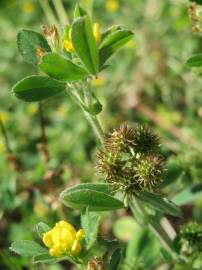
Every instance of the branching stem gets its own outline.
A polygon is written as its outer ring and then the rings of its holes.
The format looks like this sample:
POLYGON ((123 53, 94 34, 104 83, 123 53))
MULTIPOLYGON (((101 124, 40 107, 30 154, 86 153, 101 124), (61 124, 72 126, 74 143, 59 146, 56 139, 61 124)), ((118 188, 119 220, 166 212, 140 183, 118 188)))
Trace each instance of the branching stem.
MULTIPOLYGON (((145 209, 139 204, 138 200, 135 200, 135 198, 133 198, 129 200, 129 206, 133 214, 135 219, 146 220, 147 223, 149 227, 156 235, 164 246, 173 257, 172 246, 172 240, 167 233, 159 221, 154 220, 150 215, 146 213, 145 209)), ((85 106, 89 106, 91 99, 90 101, 91 95, 87 92, 92 90, 90 88, 86 88, 87 84, 84 87, 83 85, 84 99, 86 99, 82 102, 78 93, 77 94, 73 94, 74 91, 70 94, 76 103, 80 106, 84 113, 88 121, 92 127, 96 135, 100 141, 103 146, 105 139, 105 138, 103 130, 99 121, 97 117, 93 115, 92 115, 86 111, 85 106)))
POLYGON ((164 229, 159 220, 159 222, 158 223, 152 215, 152 217, 148 214, 147 214, 145 210, 139 203, 135 198, 131 198, 129 204, 130 209, 136 220, 139 223, 137 218, 140 214, 141 216, 140 224, 142 221, 146 221, 144 222, 148 223, 149 227, 155 234, 159 239, 160 241, 172 256, 172 241, 167 233, 164 229))

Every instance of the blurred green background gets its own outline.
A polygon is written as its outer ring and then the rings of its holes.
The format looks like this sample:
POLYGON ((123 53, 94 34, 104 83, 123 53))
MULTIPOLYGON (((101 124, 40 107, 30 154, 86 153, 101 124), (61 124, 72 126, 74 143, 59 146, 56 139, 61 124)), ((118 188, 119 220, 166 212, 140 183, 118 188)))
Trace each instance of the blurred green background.
MULTIPOLYGON (((83 0, 79 2, 90 11, 95 21, 99 23, 102 30, 114 24, 120 24, 134 31, 135 36, 134 40, 129 42, 110 62, 109 68, 101 73, 100 77, 93 82, 94 91, 102 102, 104 110, 99 116, 105 131, 109 131, 127 121, 132 127, 138 123, 145 123, 151 126, 161 138, 164 153, 167 160, 167 170, 162 188, 171 198, 180 191, 193 185, 202 183, 202 153, 202 107, 201 78, 185 67, 185 61, 194 53, 202 51, 202 40, 200 35, 194 35, 191 30, 191 24, 188 14, 189 1, 179 0, 144 0, 83 0)), ((32 103, 25 103, 15 98, 10 92, 11 87, 19 80, 28 75, 36 73, 35 68, 24 62, 17 50, 16 41, 17 32, 22 28, 40 31, 41 25, 50 23, 44 0, 32 1, 0 0, 0 86, 0 116, 4 129, 4 134, 0 133, 0 269, 47 269, 42 266, 33 266, 30 260, 13 255, 8 249, 10 242, 21 239, 37 239, 35 228, 35 223, 43 221, 52 226, 57 220, 66 219, 79 227, 79 212, 64 208, 58 200, 58 193, 66 187, 80 182, 91 181, 101 181, 94 168, 96 149, 96 142, 91 129, 79 109, 67 95, 58 96, 42 103, 44 124, 46 131, 49 160, 45 160, 41 146, 41 117, 38 104, 32 103), (9 143, 10 150, 6 146, 5 137, 5 130, 9 143)), ((123 211, 104 214, 100 234, 110 238, 116 237, 124 243, 132 241, 133 231, 124 238, 125 233, 129 231, 129 215, 126 219, 122 216, 130 214, 123 211)), ((202 198, 197 198, 194 203, 184 207, 185 215, 182 222, 193 218, 202 223, 202 198)), ((63 1, 70 23, 73 12, 75 1, 63 1)), ((55 270, 70 269, 67 263, 47 267, 55 270)), ((49 1, 55 16, 57 17, 53 2, 49 1)), ((177 230, 179 226, 177 220, 172 220, 177 230)), ((153 255, 158 257, 158 252, 153 255)))

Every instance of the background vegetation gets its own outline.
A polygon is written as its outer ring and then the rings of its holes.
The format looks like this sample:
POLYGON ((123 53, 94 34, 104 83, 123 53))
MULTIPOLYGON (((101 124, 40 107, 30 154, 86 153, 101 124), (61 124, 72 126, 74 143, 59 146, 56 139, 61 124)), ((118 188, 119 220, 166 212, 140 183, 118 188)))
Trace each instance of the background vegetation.
MULTIPOLYGON (((93 83, 95 91, 104 106, 104 112, 99 116, 106 132, 127 121, 131 127, 138 123, 145 123, 151 126, 161 138, 164 154, 167 160, 168 168, 162 188, 175 201, 183 206, 184 215, 182 220, 170 219, 176 230, 185 222, 193 219, 202 224, 202 198, 198 195, 189 194, 191 189, 201 190, 202 160, 201 153, 202 111, 201 78, 185 66, 186 60, 193 54, 201 51, 201 36, 192 34, 192 25, 188 15, 189 2, 181 0, 148 0, 144 1, 138 0, 95 0, 82 0, 82 4, 93 13, 95 21, 99 22, 103 29, 113 24, 121 24, 135 32, 135 38, 126 45, 110 63, 110 67, 99 76, 93 83), (174 197, 182 191, 181 197, 174 197)), ((44 102, 43 106, 33 103, 23 103, 10 94, 10 90, 13 84, 23 77, 35 72, 31 66, 25 63, 16 48, 16 35, 20 28, 24 28, 39 31, 42 24, 50 24, 50 15, 44 5, 46 1, 2 0, 0 4, 0 59, 0 118, 2 123, 0 137, 0 249, 1 253, 0 264, 1 269, 43 269, 42 266, 33 266, 30 260, 13 255, 7 250, 11 242, 20 239, 36 239, 34 223, 42 221, 50 225, 54 224, 56 220, 68 218, 69 222, 79 225, 79 212, 64 208, 58 200, 58 194, 65 187, 81 182, 99 181, 100 177, 94 168, 96 144, 90 128, 77 106, 65 95, 61 95, 44 102)), ((140 234, 140 229, 125 210, 120 210, 115 213, 103 215, 99 234, 109 239, 118 238, 124 245, 129 242, 126 259, 133 253, 135 235, 140 234)), ((151 269, 156 269, 159 261, 158 243, 152 255, 152 264, 148 259, 151 269)), ((68 17, 71 18, 75 1, 65 0, 64 4, 68 17)), ((49 266, 51 270, 69 269, 67 263, 49 266)))

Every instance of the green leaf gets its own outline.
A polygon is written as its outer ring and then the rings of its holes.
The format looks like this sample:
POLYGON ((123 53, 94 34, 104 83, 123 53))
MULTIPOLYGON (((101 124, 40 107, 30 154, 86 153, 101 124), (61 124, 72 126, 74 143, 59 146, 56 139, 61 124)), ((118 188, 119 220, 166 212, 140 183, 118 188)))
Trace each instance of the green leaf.
POLYGON ((82 184, 78 184, 68 188, 61 193, 66 193, 78 191, 83 190, 89 189, 92 190, 102 192, 110 195, 111 191, 111 188, 109 184, 103 183, 80 183, 82 184))
POLYGON ((168 214, 174 216, 181 216, 182 214, 181 209, 171 201, 166 198, 165 198, 158 194, 156 194, 149 192, 144 191, 139 194, 139 199, 146 203, 148 203, 148 205, 163 213, 168 214))
POLYGON ((11 250, 16 253, 22 256, 26 257, 30 257, 37 256, 43 254, 48 254, 48 250, 40 246, 40 245, 33 241, 25 240, 21 240, 12 243, 10 249, 11 250))
POLYGON ((58 54, 54 53, 50 53, 45 55, 42 59, 42 61, 39 66, 40 66, 40 69, 51 77, 55 79, 67 82, 70 81, 80 80, 84 78, 88 75, 88 72, 82 68, 74 64, 70 61, 66 59, 58 54))
POLYGON ((195 55, 188 59, 186 63, 187 66, 192 68, 193 67, 201 67, 202 65, 202 54, 199 54, 195 55))
POLYGON ((95 74, 97 74, 99 66, 98 57, 98 52, 95 39, 93 35, 92 27, 89 16, 85 15, 87 16, 81 17, 80 17, 73 23, 72 28, 72 32, 71 34, 73 45, 78 55, 90 73, 95 74))
POLYGON ((33 263, 37 263, 52 264, 57 263, 64 260, 67 260, 67 256, 57 257, 57 258, 52 256, 48 254, 40 254, 42 255, 35 256, 33 259, 33 263))
POLYGON ((38 56, 37 55, 37 49, 39 49, 41 48, 47 52, 51 52, 51 49, 48 43, 44 37, 44 36, 36 32, 28 30, 23 29, 18 33, 17 38, 17 45, 19 50, 21 54, 27 62, 35 65, 38 64, 39 60, 40 60, 38 56))
POLYGON ((98 231, 100 222, 100 218, 101 218, 98 214, 91 212, 90 213, 87 207, 83 215, 82 213, 81 219, 81 223, 83 230, 84 228, 85 234, 85 240, 87 244, 87 248, 88 250, 96 243, 97 239, 98 231))
POLYGON ((61 193, 60 197, 64 204, 68 206, 73 208, 82 210, 88 207, 89 211, 107 211, 119 209, 124 207, 123 203, 119 200, 108 194, 103 192, 97 191, 93 188, 83 189, 78 189, 78 185, 76 190, 75 191, 75 187, 71 188, 69 188, 61 193))
POLYGON ((121 260, 122 254, 122 249, 120 248, 116 248, 118 249, 115 249, 109 260, 109 261, 108 265, 107 270, 117 270, 119 266, 121 260))
POLYGON ((77 17, 82 17, 86 15, 88 15, 86 11, 77 3, 75 7, 74 14, 74 19, 79 18, 77 17))
POLYGON ((100 67, 102 67, 105 62, 120 48, 133 38, 133 34, 134 35, 132 31, 124 30, 119 30, 115 32, 114 32, 106 37, 101 43, 99 49, 99 55, 100 63, 100 67))
POLYGON ((28 102, 35 101, 40 101, 51 97, 61 93, 65 90, 65 83, 63 83, 48 77, 36 76, 29 76, 16 83, 12 89, 12 93, 18 98, 28 102))
POLYGON ((39 222, 36 226, 37 231, 40 237, 42 238, 44 233, 46 233, 48 231, 52 229, 46 224, 42 222, 39 222))
POLYGON ((102 38, 101 39, 102 41, 107 37, 113 33, 119 30, 121 30, 121 26, 119 25, 115 25, 113 26, 112 26, 105 30, 101 35, 102 38))
POLYGON ((189 187, 183 190, 179 193, 175 195, 172 199, 172 201, 176 204, 180 206, 190 203, 197 199, 198 197, 202 195, 202 184, 198 184, 191 187, 189 187))

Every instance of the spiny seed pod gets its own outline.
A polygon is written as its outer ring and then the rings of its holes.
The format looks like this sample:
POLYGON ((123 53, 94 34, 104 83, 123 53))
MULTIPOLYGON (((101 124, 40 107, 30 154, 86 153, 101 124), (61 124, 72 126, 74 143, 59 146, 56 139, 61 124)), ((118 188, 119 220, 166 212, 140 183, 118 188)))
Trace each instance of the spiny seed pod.
POLYGON ((97 166, 98 172, 103 175, 107 179, 111 179, 116 178, 117 175, 120 174, 121 166, 122 168, 119 156, 117 152, 109 152, 99 151, 97 154, 98 159, 97 166))
POLYGON ((115 130, 110 134, 106 140, 105 145, 106 149, 111 150, 109 149, 114 149, 117 151, 122 151, 124 152, 128 150, 133 144, 135 133, 134 135, 134 130, 130 128, 125 124, 122 124, 119 129, 115 130))
POLYGON ((135 137, 133 143, 134 148, 135 152, 146 154, 156 152, 160 151, 159 150, 160 145, 159 141, 159 137, 151 131, 148 127, 142 126, 138 126, 135 130, 135 137))
POLYGON ((195 252, 201 252, 202 250, 202 225, 195 222, 190 222, 186 224, 182 226, 182 227, 179 234, 179 242, 181 247, 181 251, 184 252, 190 253, 195 252))
POLYGON ((153 189, 159 182, 161 182, 164 170, 164 162, 162 157, 159 152, 159 138, 147 128, 140 126, 134 129, 129 128, 128 126, 124 124, 119 129, 115 130, 108 136, 106 138, 103 151, 99 151, 97 155, 97 166, 98 172, 104 176, 106 181, 111 184, 113 188, 129 195, 134 195, 143 190, 153 189))
POLYGON ((146 156, 141 156, 137 159, 135 169, 136 177, 137 181, 142 188, 148 187, 151 188, 156 185, 160 182, 162 181, 163 174, 165 170, 163 157, 159 155, 150 154, 152 155, 146 156))

